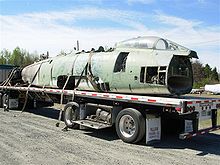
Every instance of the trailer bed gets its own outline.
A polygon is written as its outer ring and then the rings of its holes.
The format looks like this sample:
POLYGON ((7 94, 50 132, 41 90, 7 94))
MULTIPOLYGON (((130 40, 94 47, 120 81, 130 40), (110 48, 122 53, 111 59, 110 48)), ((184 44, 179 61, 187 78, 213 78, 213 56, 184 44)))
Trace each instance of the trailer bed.
POLYGON ((56 89, 48 88, 30 87, 26 87, 4 86, 0 86, 1 91, 2 90, 13 90, 20 91, 39 92, 44 93, 61 95, 77 97, 97 99, 106 100, 135 103, 139 103, 149 105, 168 107, 174 107, 178 113, 182 114, 191 112, 198 108, 202 110, 220 108, 220 99, 218 98, 205 98, 201 97, 183 96, 155 96, 137 95, 109 93, 98 92, 88 91, 68 90, 56 89), (187 107, 192 107, 192 108, 187 111, 187 107))

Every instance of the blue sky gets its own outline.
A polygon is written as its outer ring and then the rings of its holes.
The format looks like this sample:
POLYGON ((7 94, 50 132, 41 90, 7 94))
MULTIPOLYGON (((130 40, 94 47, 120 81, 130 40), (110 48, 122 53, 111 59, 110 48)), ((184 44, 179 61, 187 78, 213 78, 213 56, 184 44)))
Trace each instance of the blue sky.
POLYGON ((144 36, 151 35, 163 37, 169 39, 185 46, 198 52, 201 62, 205 63, 209 63, 212 67, 216 66, 220 72, 220 0, 120 0, 37 0, 0 0, 0 49, 5 48, 11 50, 17 46, 21 47, 30 51, 36 51, 40 53, 44 53, 48 50, 53 57, 62 50, 69 51, 75 46, 76 40, 80 40, 80 45, 82 49, 88 49, 102 45, 113 46, 115 42, 138 36, 144 36))

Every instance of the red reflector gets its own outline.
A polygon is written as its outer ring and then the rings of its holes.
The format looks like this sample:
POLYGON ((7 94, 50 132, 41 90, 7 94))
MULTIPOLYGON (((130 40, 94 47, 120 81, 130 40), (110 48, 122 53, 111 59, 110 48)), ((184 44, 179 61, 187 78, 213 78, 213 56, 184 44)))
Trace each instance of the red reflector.
POLYGON ((120 99, 124 98, 121 96, 116 96, 116 98, 120 99))
POLYGON ((156 100, 148 99, 148 102, 156 102, 156 100))
POLYGON ((193 102, 187 102, 187 104, 193 104, 193 102))
POLYGON ((181 107, 176 107, 175 110, 180 112, 181 111, 181 107))
POLYGON ((138 100, 138 98, 136 98, 132 97, 131 100, 138 100))

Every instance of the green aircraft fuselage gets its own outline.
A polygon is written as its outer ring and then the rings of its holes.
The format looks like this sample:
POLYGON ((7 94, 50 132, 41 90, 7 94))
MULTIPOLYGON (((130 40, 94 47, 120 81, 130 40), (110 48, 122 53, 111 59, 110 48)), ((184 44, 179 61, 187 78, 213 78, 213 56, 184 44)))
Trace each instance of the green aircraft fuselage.
POLYGON ((43 86, 55 88, 62 88, 66 85, 70 89, 106 92, 126 93, 149 94, 185 94, 190 92, 192 88, 193 82, 192 66, 191 65, 190 58, 197 58, 196 52, 190 50, 173 42, 157 37, 139 37, 118 43, 115 48, 110 51, 104 52, 98 52, 92 51, 87 53, 83 52, 76 52, 66 55, 62 55, 51 58, 35 63, 24 68, 22 72, 22 77, 24 82, 32 83, 32 85, 43 86), (64 83, 68 80, 68 83, 64 83))

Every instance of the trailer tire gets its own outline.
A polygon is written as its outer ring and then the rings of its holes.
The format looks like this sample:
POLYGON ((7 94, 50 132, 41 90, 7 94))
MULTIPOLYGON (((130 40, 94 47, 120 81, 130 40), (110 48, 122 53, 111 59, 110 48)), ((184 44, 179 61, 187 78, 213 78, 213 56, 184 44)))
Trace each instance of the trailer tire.
POLYGON ((0 93, 0 108, 3 108, 3 104, 2 101, 3 103, 2 97, 3 99, 2 93, 0 93))
POLYGON ((70 102, 66 104, 64 108, 64 121, 67 127, 70 128, 76 129, 80 126, 79 125, 72 122, 79 119, 79 105, 77 103, 73 102, 70 102))
POLYGON ((8 94, 4 94, 2 97, 2 104, 4 111, 9 111, 9 98, 8 94))
POLYGON ((143 116, 138 110, 131 108, 127 108, 119 112, 119 113, 116 118, 116 131, 121 140, 128 143, 136 143, 143 139, 145 132, 145 121, 143 116))

